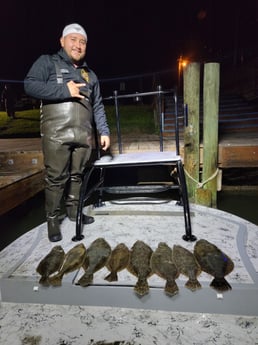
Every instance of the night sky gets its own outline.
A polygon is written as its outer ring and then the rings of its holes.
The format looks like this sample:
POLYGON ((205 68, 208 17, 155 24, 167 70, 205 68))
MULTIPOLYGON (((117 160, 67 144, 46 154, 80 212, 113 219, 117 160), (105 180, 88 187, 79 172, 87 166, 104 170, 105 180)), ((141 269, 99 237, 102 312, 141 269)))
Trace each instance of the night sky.
POLYGON ((84 26, 89 38, 87 50, 87 62, 100 78, 107 78, 166 70, 176 68, 178 58, 181 54, 195 61, 226 59, 234 54, 250 54, 257 51, 258 15, 257 6, 257 0, 234 1, 230 0, 183 0, 179 1, 171 0, 148 1, 142 0, 135 1, 75 0, 52 0, 36 1, 6 0, 1 5, 0 34, 1 32, 0 79, 23 80, 30 66, 39 55, 56 52, 59 48, 59 40, 64 26, 73 22, 77 22, 84 26))

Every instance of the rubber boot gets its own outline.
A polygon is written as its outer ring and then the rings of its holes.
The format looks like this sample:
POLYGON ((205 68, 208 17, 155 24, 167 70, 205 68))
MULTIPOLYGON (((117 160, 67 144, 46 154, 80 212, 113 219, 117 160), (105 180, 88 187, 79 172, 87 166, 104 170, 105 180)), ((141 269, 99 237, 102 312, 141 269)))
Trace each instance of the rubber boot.
POLYGON ((51 242, 56 242, 62 240, 62 235, 60 229, 60 225, 58 215, 54 215, 56 216, 48 216, 47 219, 48 233, 48 237, 51 242))
MULTIPOLYGON (((68 218, 72 221, 76 221, 77 213, 77 205, 67 205, 66 203, 66 209, 68 218)), ((86 216, 84 213, 82 216, 82 223, 85 224, 91 224, 95 221, 93 217, 90 216, 86 216)))
MULTIPOLYGON (((68 218, 72 221, 76 221, 78 207, 78 203, 82 181, 80 176, 72 176, 71 178, 70 185, 70 189, 66 199, 66 210, 68 218)), ((82 223, 85 224, 90 224, 94 222, 94 218, 90 216, 87 216, 83 214, 82 217, 82 223)))
POLYGON ((62 235, 60 229, 60 221, 59 217, 60 213, 60 205, 62 197, 62 190, 59 189, 53 190, 46 188, 45 191, 45 206, 47 218, 48 233, 48 237, 51 242, 56 242, 62 240, 62 235))

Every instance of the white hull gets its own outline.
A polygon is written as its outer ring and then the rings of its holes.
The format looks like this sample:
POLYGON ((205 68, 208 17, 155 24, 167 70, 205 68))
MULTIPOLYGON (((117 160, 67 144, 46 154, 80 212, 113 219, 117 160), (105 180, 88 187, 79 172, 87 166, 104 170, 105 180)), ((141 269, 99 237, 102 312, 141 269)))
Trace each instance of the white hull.
MULTIPOLYGON (((178 280, 179 294, 169 298, 164 292, 165 281, 154 274, 148 281, 150 286, 150 293, 140 298, 132 291, 137 279, 126 270, 118 272, 118 282, 110 283, 103 279, 108 273, 106 267, 94 274, 94 285, 84 288, 74 284, 82 274, 82 270, 64 276, 61 288, 43 287, 38 284, 39 276, 35 270, 39 262, 56 244, 60 244, 66 252, 78 243, 71 240, 75 233, 75 225, 66 218, 61 225, 63 240, 57 243, 49 243, 47 236, 46 222, 25 234, 0 252, 0 269, 2 301, 0 312, 1 327, 0 344, 21 344, 16 340, 40 336, 41 341, 36 344, 61 344, 61 338, 64 344, 91 344, 89 339, 112 341, 127 340, 134 344, 212 344, 215 336, 217 343, 224 344, 227 338, 227 344, 256 344, 258 336, 258 227, 253 224, 238 217, 218 210, 195 205, 191 205, 193 235, 199 239, 203 238, 215 244, 233 260, 235 268, 226 278, 232 287, 231 291, 220 294, 209 286, 212 279, 208 274, 202 273, 199 278, 203 288, 193 293, 184 287, 186 280, 181 274, 178 280), (26 316, 29 320, 26 324, 26 316)), ((132 203, 108 203, 100 208, 89 207, 84 211, 94 216, 96 222, 83 228, 85 237, 82 241, 88 248, 92 241, 99 237, 104 237, 113 249, 118 243, 123 242, 130 248, 136 240, 143 240, 155 250, 159 242, 165 242, 171 246, 178 244, 192 251, 196 242, 187 242, 182 239, 185 230, 182 209, 174 201, 161 203, 142 203, 141 198, 132 203)))

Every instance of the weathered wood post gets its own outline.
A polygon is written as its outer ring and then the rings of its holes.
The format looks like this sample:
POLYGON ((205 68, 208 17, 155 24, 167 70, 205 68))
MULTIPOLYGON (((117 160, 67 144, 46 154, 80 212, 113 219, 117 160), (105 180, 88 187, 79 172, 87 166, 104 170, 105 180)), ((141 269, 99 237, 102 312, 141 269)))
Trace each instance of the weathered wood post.
POLYGON ((202 182, 204 190, 209 191, 206 196, 201 203, 211 207, 217 207, 217 184, 218 162, 218 124, 219 102, 220 67, 218 63, 206 63, 204 66, 203 100, 203 159, 202 182))
POLYGON ((196 186, 199 180, 200 153, 199 144, 199 114, 200 87, 200 63, 189 63, 185 68, 183 74, 183 79, 184 83, 183 88, 183 92, 185 112, 187 116, 187 123, 185 123, 184 136, 184 165, 189 198, 191 202, 195 202, 195 194, 196 186))

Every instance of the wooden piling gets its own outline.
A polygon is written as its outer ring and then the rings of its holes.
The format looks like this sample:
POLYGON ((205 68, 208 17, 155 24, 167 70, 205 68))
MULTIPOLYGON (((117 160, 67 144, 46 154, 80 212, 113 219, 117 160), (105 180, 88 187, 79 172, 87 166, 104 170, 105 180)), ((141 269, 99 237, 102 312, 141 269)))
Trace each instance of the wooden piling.
POLYGON ((219 89, 220 79, 219 75, 220 71, 220 67, 218 63, 206 63, 204 66, 203 98, 203 158, 202 181, 204 191, 207 191, 204 198, 199 203, 212 207, 217 207, 217 189, 218 155, 218 124, 219 102, 219 89))
POLYGON ((199 180, 200 151, 199 146, 199 110, 200 88, 200 63, 189 63, 185 68, 183 74, 183 78, 184 84, 183 89, 184 101, 183 99, 186 114, 188 119, 186 124, 185 122, 184 137, 184 165, 189 198, 191 202, 195 202, 195 192, 197 184, 199 180))

